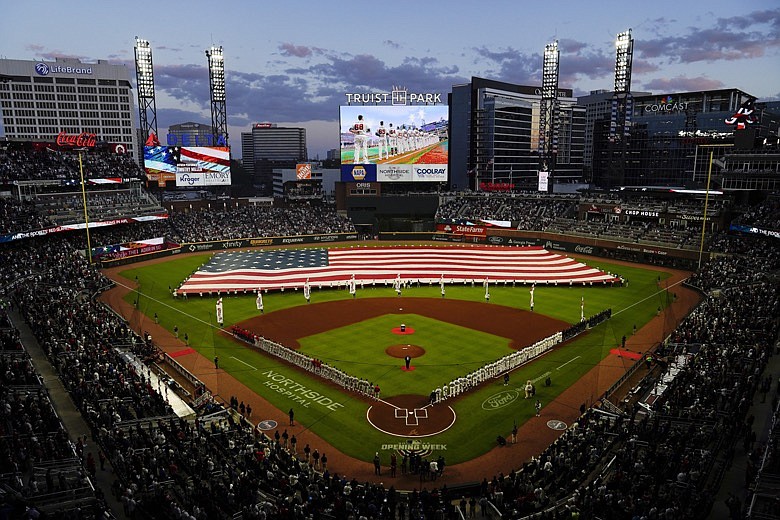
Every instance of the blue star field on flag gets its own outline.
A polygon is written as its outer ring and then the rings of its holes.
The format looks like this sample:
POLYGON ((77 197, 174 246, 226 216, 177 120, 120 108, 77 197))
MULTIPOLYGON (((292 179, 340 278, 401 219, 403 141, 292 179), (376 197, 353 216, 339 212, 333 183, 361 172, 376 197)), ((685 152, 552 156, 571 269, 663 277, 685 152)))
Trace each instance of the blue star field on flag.
POLYGON ((246 269, 279 270, 295 269, 307 267, 328 267, 328 256, 327 249, 319 248, 308 248, 306 249, 283 249, 263 251, 238 251, 219 253, 215 254, 210 261, 199 270, 214 273, 246 269))

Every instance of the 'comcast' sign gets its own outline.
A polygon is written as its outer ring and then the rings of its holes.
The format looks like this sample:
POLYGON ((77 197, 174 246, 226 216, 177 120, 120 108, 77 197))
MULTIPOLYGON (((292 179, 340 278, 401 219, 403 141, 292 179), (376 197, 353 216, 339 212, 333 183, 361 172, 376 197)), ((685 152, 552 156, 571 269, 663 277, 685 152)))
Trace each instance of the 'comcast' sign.
POLYGON ((675 112, 687 110, 688 106, 688 102, 674 102, 672 96, 666 96, 660 99, 660 103, 654 104, 649 104, 645 105, 644 110, 646 112, 656 113, 660 112, 665 113, 675 112))

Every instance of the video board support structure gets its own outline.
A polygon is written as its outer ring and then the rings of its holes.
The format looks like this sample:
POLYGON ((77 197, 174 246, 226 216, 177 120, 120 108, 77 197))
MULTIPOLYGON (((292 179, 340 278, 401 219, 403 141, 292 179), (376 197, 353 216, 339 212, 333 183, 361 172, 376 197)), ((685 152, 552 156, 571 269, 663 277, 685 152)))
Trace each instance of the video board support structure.
POLYGON ((211 110, 212 124, 213 134, 217 136, 224 136, 226 145, 229 145, 228 138, 225 80, 224 57, 222 47, 217 47, 213 46, 205 51, 207 57, 208 63, 210 86, 211 110))
POLYGON ((558 106, 557 102, 559 71, 559 57, 558 40, 546 45, 544 51, 542 77, 542 83, 540 107, 539 132, 539 143, 538 147, 539 157, 539 170, 549 172, 548 183, 548 191, 552 192, 557 150, 558 124, 558 106))
MULTIPOLYGON (((149 41, 136 36, 135 54, 135 58, 139 112, 140 127, 144 141, 149 137, 150 133, 157 135, 157 126, 156 105, 152 53, 149 41)), ((142 147, 144 143, 142 142, 138 144, 142 147)))

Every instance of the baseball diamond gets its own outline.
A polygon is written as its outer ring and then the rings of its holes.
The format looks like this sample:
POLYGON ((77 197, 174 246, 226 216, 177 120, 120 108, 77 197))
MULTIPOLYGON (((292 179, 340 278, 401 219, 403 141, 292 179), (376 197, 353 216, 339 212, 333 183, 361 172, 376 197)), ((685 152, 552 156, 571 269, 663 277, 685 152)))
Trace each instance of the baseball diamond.
MULTIPOLYGON (((532 404, 520 398, 508 407, 483 409, 482 402, 506 388, 500 378, 486 383, 463 396, 430 407, 430 385, 411 395, 383 383, 379 399, 343 391, 333 383, 311 379, 305 372, 255 351, 247 344, 222 333, 214 335, 214 326, 205 322, 196 334, 196 353, 175 358, 219 396, 239 394, 251 401, 253 410, 267 410, 262 418, 284 423, 290 405, 298 406, 296 421, 313 421, 317 427, 306 434, 330 449, 332 463, 352 467, 355 474, 363 475, 359 459, 368 460, 376 449, 397 444, 394 435, 430 435, 427 445, 447 448, 449 483, 468 476, 469 466, 493 459, 492 436, 474 437, 466 445, 459 441, 477 420, 496 427, 503 433, 511 429, 511 414, 508 427, 494 422, 517 408, 522 432, 530 428, 538 442, 550 442, 549 428, 538 429, 530 419, 533 415, 532 404), (377 444, 348 442, 345 417, 351 429, 367 427, 381 435, 382 429, 388 431, 386 440, 377 437, 377 444), (210 360, 215 347, 198 345, 213 343, 232 355, 221 358, 220 369, 215 375, 210 360), (398 408, 413 412, 418 425, 408 424, 395 416, 398 408), (299 392, 290 391, 291 386, 317 396, 306 409, 299 392), (287 382, 288 388, 275 381, 260 381, 266 373, 287 382), (475 407, 487 415, 481 419, 472 411, 475 407), (426 418, 414 410, 426 409, 426 418), (354 421, 361 416, 364 427, 354 421)), ((685 275, 669 269, 643 272, 627 264, 598 262, 631 279, 632 290, 611 286, 582 288, 537 286, 534 313, 528 307, 528 287, 495 284, 491 303, 482 303, 482 284, 453 284, 443 299, 437 286, 411 285, 399 299, 389 287, 358 287, 355 300, 344 290, 314 290, 308 306, 298 290, 266 294, 264 314, 257 314, 253 295, 226 298, 226 323, 240 324, 300 352, 302 342, 343 329, 344 333, 369 321, 388 317, 387 326, 378 333, 393 336, 391 331, 411 315, 456 327, 456 337, 468 331, 504 338, 504 348, 510 352, 579 321, 582 293, 592 313, 611 304, 643 310, 648 319, 656 313, 657 295, 637 304, 634 291, 656 292, 656 278, 671 276, 666 283, 674 283, 685 275), (647 289, 641 289, 643 277, 647 279, 647 289)), ((610 329, 629 327, 623 313, 571 344, 557 347, 538 360, 516 369, 511 375, 510 390, 521 386, 526 379, 536 379, 539 392, 546 395, 549 391, 542 382, 550 372, 556 382, 579 377, 587 389, 574 392, 574 402, 597 395, 626 369, 625 358, 613 356, 602 346, 610 329), (589 371, 598 375, 591 381, 584 379, 589 371)), ((431 353, 431 346, 421 340, 429 326, 419 327, 416 317, 405 324, 416 332, 407 341, 387 340, 376 352, 388 361, 374 361, 374 369, 389 371, 385 377, 420 376, 431 353), (426 354, 413 360, 413 371, 404 372, 402 360, 388 355, 384 350, 395 345, 416 345, 425 349, 426 354)), ((203 255, 187 254, 173 260, 153 260, 139 266, 153 264, 159 286, 164 266, 201 264, 203 255)), ((213 317, 213 299, 174 300, 169 304, 187 314, 197 307, 213 317)), ((181 349, 169 332, 171 324, 157 331, 162 347, 175 353, 181 349)), ((140 328, 157 329, 134 310, 125 314, 140 328)), ((692 304, 686 289, 680 287, 674 307, 692 304)), ((115 307, 122 309, 128 303, 117 296, 109 296, 115 307)), ((552 386, 561 398, 578 385, 567 388, 552 386)), ((570 424, 575 418, 564 412, 554 417, 570 424)), ((501 456, 491 463, 501 467, 508 462, 501 456)), ((118 278, 120 269, 111 269, 107 271, 118 278)), ((123 275, 135 277, 136 267, 123 275)), ((165 277, 183 272, 179 267, 165 277)), ((527 441, 522 451, 536 444, 527 441)))

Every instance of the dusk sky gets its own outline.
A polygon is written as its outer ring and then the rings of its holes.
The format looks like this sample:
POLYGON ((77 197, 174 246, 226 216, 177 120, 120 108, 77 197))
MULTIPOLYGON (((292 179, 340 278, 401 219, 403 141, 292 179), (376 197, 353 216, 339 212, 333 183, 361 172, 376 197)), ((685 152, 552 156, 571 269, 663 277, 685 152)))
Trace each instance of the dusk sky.
POLYGON ((76 57, 87 63, 101 59, 127 66, 135 83, 134 51, 135 35, 151 41, 156 85, 158 128, 163 135, 170 124, 192 121, 210 124, 209 84, 205 50, 213 44, 223 46, 226 68, 226 91, 230 142, 237 156, 240 152, 240 134, 259 121, 306 128, 310 156, 324 157, 325 150, 338 147, 339 105, 346 104, 345 92, 389 92, 394 85, 406 86, 410 92, 438 92, 444 100, 452 85, 464 83, 474 76, 528 85, 540 85, 543 46, 557 38, 560 50, 560 88, 573 88, 575 96, 613 87, 615 34, 631 28, 635 42, 632 88, 660 94, 705 89, 738 88, 763 100, 780 100, 780 6, 776 0, 644 1, 583 1, 531 2, 522 0, 433 2, 396 0, 392 2, 256 1, 137 3, 111 1, 3 1, 0 19, 0 56, 11 59, 52 60, 58 56, 76 57))

